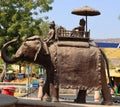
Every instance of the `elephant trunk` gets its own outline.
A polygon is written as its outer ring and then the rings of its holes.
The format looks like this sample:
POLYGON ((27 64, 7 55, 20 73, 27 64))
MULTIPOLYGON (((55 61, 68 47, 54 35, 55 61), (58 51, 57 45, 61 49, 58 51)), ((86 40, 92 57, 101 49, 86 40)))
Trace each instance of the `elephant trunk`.
POLYGON ((1 50, 1 56, 3 60, 7 63, 11 63, 9 64, 16 63, 19 59, 19 57, 17 57, 9 58, 6 54, 6 53, 8 46, 14 43, 19 39, 17 38, 15 39, 14 39, 10 41, 5 44, 4 45, 1 50))

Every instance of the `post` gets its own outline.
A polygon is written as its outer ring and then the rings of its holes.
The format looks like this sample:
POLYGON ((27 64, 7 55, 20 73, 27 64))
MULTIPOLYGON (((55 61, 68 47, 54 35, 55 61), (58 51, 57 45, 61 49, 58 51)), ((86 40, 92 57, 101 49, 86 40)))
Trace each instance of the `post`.
POLYGON ((41 77, 40 81, 38 93, 38 97, 41 101, 43 96, 43 91, 44 81, 41 77))

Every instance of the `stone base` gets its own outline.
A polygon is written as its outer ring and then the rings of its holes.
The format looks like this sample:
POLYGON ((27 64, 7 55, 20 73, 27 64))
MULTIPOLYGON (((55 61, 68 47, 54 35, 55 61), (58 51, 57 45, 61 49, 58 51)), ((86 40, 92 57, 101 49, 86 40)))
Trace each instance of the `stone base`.
POLYGON ((8 95, 0 94, 0 107, 16 107, 15 103, 16 104, 18 100, 18 99, 12 96, 8 95))

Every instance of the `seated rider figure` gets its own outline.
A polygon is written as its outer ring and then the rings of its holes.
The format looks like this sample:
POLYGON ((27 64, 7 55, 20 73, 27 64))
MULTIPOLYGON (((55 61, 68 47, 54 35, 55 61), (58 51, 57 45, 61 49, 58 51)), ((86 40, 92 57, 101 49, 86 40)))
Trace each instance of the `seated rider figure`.
POLYGON ((85 29, 85 21, 82 17, 82 19, 80 19, 79 25, 81 26, 75 27, 72 31, 72 35, 70 36, 76 36, 83 37, 85 32, 84 33, 85 29))
POLYGON ((46 41, 46 43, 49 43, 47 44, 54 42, 55 40, 55 22, 53 21, 49 24, 49 28, 48 37, 46 41))
POLYGON ((49 55, 49 51, 48 46, 55 41, 55 22, 53 21, 51 22, 50 22, 49 26, 49 30, 47 40, 46 38, 44 43, 44 45, 43 43, 46 53, 46 55, 49 55))

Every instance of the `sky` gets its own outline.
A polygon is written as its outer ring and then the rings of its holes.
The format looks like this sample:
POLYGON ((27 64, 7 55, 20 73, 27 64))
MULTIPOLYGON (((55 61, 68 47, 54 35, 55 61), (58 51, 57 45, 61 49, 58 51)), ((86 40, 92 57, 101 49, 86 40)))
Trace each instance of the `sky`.
POLYGON ((99 11, 100 11, 101 15, 95 16, 88 16, 88 31, 90 28, 90 37, 93 39, 99 39, 116 38, 120 38, 120 18, 119 20, 120 12, 120 0, 54 0, 54 4, 53 2, 51 6, 54 8, 49 12, 45 13, 49 18, 49 21, 53 21, 53 19, 58 26, 62 26, 66 28, 68 30, 72 30, 74 27, 79 26, 79 21, 81 18, 85 18, 84 16, 80 16, 72 14, 71 15, 71 11, 77 8, 79 8, 85 6, 89 6, 99 11))

